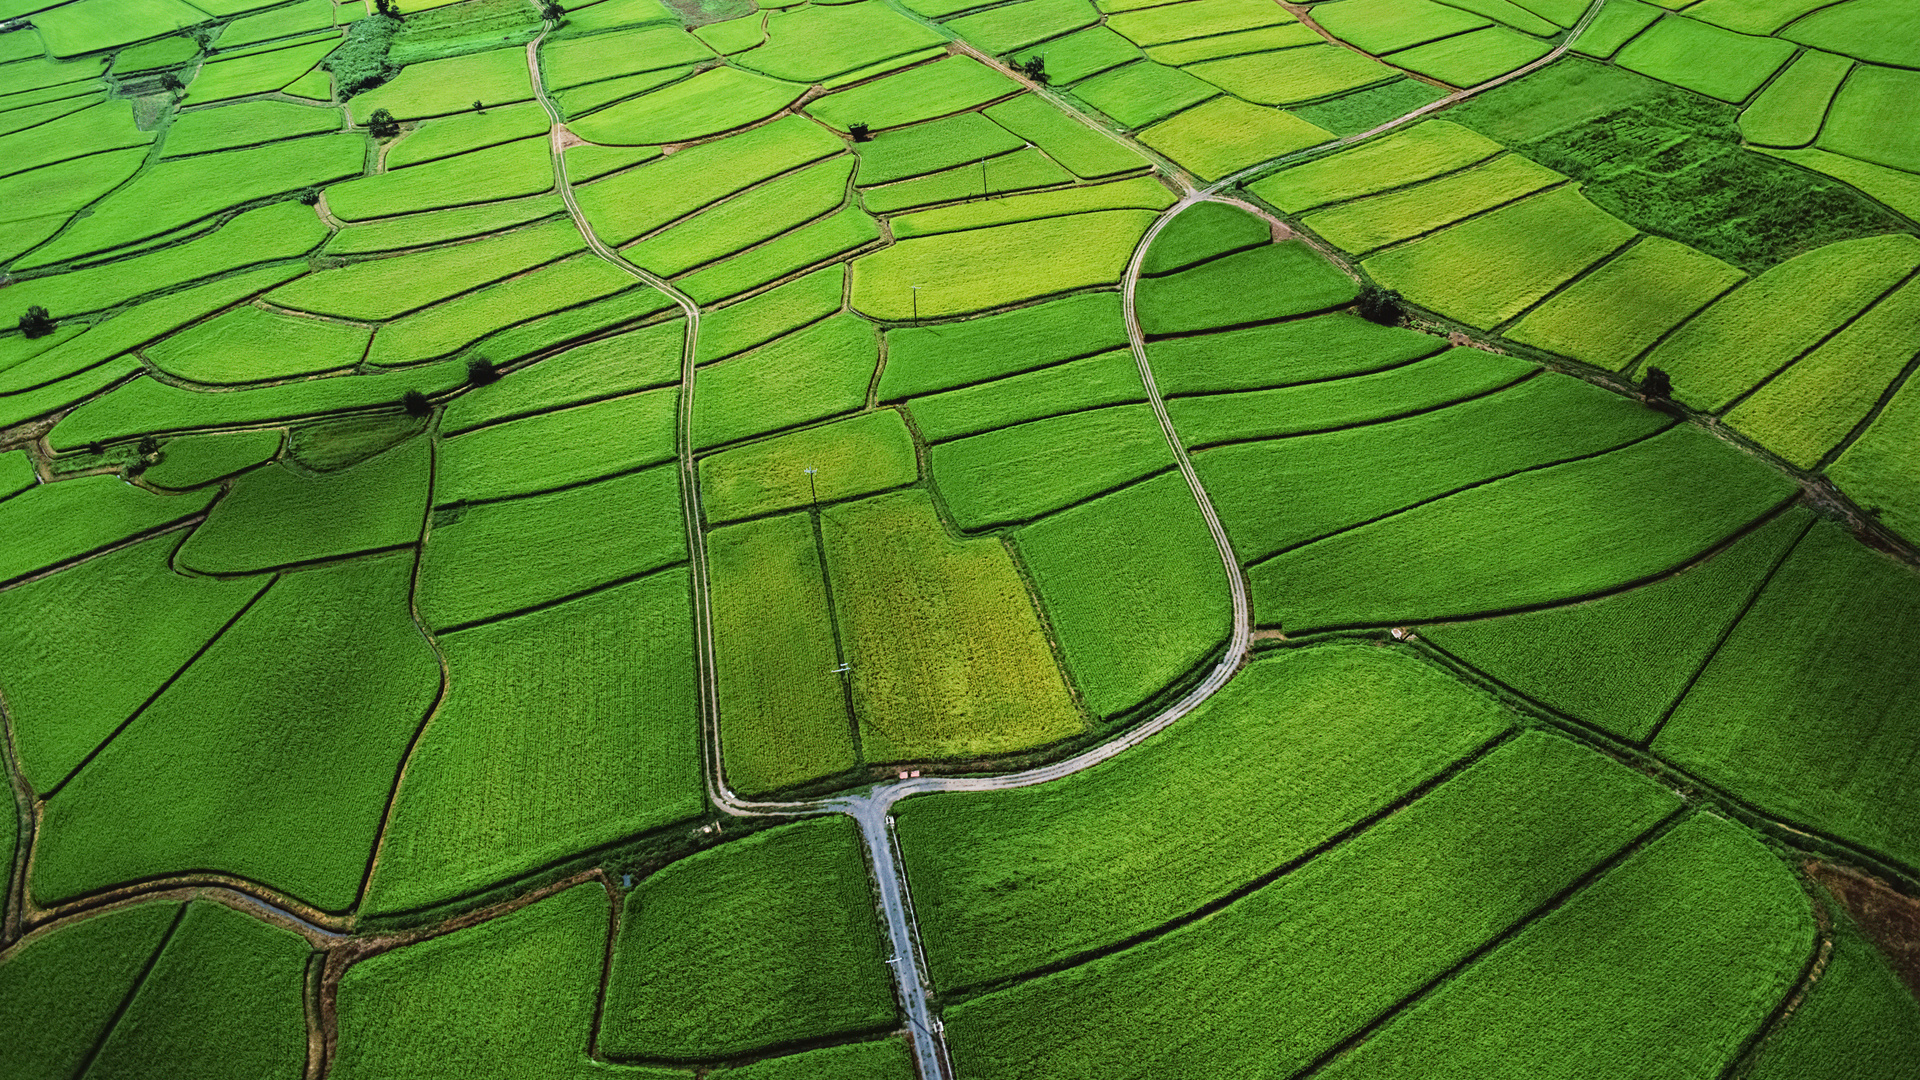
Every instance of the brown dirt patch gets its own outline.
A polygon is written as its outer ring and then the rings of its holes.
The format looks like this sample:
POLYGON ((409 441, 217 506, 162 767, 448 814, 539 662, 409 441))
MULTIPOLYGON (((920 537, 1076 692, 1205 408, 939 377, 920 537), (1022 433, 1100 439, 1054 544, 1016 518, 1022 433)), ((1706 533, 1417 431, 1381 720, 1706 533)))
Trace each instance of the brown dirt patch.
POLYGON ((1902 893, 1878 880, 1851 868, 1810 860, 1804 867, 1806 873, 1824 886, 1887 959, 1896 973, 1916 996, 1920 996, 1920 900, 1902 893))

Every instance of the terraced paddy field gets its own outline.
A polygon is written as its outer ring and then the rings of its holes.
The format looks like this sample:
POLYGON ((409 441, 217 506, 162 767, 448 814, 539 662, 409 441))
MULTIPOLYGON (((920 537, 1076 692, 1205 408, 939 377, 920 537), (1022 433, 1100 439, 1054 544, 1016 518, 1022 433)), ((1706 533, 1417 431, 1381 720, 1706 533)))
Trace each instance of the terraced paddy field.
POLYGON ((1893 0, 0 0, 0 753, 14 810, 0 825, 0 1078, 894 1080, 1632 1076, 1661 1080, 1884 1080, 1920 1072, 1920 225, 1920 15, 1893 0))

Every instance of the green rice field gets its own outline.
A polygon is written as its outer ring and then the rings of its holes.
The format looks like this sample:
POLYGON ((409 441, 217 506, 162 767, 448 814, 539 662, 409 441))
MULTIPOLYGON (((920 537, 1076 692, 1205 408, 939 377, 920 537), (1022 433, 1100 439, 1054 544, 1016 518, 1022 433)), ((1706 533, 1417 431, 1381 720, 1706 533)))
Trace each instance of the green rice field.
POLYGON ((1076 1078, 1896 1080, 1920 1052, 1920 12, 1897 0, 0 0, 0 769, 0 1080, 203 1077, 213 1080, 1072 1080, 1076 1078))

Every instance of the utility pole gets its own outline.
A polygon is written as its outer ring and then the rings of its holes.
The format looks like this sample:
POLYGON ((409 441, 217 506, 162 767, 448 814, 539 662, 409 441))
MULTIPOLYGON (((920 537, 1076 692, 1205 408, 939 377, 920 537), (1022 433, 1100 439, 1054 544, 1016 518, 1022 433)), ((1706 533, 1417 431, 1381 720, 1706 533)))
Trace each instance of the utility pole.
POLYGON ((918 326, 917 303, 917 296, 918 290, 923 286, 917 285, 910 285, 910 290, 912 290, 913 306, 913 313, 912 317, 914 325, 918 326))
POLYGON ((809 479, 811 499, 814 508, 817 512, 817 482, 816 477, 817 471, 817 467, 811 465, 804 468, 804 472, 808 475, 809 479))

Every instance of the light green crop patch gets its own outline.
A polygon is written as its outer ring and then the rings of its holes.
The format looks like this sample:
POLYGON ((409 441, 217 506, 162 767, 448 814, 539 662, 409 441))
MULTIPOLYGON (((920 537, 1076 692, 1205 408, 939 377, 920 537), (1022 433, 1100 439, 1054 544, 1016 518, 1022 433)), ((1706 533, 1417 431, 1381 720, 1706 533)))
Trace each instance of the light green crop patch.
POLYGON ((897 410, 884 409, 732 449, 703 459, 700 466, 702 508, 708 523, 716 524, 826 502, 837 502, 912 483, 919 477, 913 441, 897 410))

